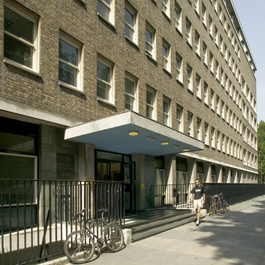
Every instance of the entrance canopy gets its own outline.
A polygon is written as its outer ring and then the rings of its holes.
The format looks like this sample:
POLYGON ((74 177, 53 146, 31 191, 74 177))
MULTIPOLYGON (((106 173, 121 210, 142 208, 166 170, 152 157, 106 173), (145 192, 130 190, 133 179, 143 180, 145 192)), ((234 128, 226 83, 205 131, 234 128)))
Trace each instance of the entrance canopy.
POLYGON ((204 148, 204 144, 200 141, 174 130, 155 121, 142 116, 134 112, 129 111, 124 113, 119 114, 66 129, 65 134, 65 139, 78 142, 86 143, 94 145, 95 149, 126 154, 142 154, 154 156, 201 150, 204 148))

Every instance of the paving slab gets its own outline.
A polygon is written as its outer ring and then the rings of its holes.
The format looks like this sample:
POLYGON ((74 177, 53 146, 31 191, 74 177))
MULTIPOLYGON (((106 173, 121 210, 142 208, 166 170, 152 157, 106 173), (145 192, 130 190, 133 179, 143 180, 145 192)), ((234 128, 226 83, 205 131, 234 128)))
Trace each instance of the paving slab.
MULTIPOLYGON (((206 216, 198 227, 192 222, 145 239, 134 243, 127 246, 122 250, 116 253, 103 253, 102 255, 93 257, 90 261, 84 264, 98 265, 105 264, 111 265, 130 264, 150 264, 155 265, 168 264, 166 265, 177 264, 192 265, 196 264, 219 265, 229 265, 233 264, 242 265, 265 265, 265 195, 230 207, 230 211, 223 214, 218 214, 214 216, 206 216)), ((46 265, 70 265, 66 258, 51 261, 41 264, 46 265)))

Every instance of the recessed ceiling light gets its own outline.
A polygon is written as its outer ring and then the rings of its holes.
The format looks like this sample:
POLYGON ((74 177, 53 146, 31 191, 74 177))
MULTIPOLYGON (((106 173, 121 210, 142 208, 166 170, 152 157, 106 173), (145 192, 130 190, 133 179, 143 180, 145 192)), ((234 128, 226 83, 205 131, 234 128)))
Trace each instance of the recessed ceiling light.
POLYGON ((162 145, 164 146, 169 144, 169 142, 167 141, 162 141, 161 144, 162 145))
POLYGON ((138 131, 130 131, 129 134, 131 136, 137 136, 138 135, 138 131))

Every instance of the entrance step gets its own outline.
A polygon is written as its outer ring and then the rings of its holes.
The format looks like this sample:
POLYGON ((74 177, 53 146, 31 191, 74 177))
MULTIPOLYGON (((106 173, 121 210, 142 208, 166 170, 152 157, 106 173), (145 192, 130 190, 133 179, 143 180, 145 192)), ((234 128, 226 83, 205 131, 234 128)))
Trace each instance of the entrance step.
POLYGON ((173 209, 169 210, 165 209, 154 209, 154 210, 138 213, 138 217, 132 218, 128 218, 124 228, 128 228, 132 230, 132 243, 146 238, 162 232, 166 231, 193 221, 195 218, 194 213, 189 209, 179 210, 173 209))

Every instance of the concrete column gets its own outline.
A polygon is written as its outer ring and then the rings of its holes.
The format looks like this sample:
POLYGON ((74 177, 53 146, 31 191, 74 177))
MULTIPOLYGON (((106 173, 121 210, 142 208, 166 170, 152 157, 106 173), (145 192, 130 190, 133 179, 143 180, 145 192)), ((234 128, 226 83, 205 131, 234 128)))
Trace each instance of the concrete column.
POLYGON ((93 145, 85 144, 80 143, 78 146, 78 177, 81 181, 82 179, 89 180, 95 180, 95 156, 94 147, 93 145))
POLYGON ((165 172, 166 184, 176 184, 176 156, 174 155, 166 155, 165 158, 165 172))
POLYGON ((217 183, 222 183, 222 174, 223 176, 222 171, 223 169, 221 165, 216 165, 216 171, 217 183))
POLYGON ((192 159, 188 159, 187 161, 188 169, 188 178, 190 179, 190 183, 194 183, 197 176, 197 168, 196 159, 190 158, 192 159))

